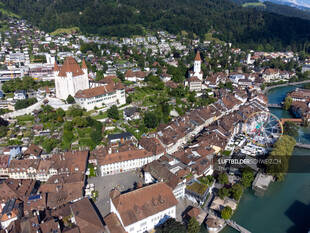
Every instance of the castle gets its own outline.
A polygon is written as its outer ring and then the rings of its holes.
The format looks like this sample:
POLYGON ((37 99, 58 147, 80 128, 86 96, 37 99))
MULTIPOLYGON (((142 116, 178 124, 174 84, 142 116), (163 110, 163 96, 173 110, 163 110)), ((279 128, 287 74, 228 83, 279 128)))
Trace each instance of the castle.
POLYGON ((73 98, 79 90, 81 90, 89 89, 88 71, 87 68, 85 61, 83 59, 82 66, 81 68, 79 65, 73 57, 67 57, 64 62, 64 64, 60 67, 58 66, 56 62, 55 61, 54 70, 55 84, 56 92, 56 96, 57 98, 66 100, 70 94, 73 98))

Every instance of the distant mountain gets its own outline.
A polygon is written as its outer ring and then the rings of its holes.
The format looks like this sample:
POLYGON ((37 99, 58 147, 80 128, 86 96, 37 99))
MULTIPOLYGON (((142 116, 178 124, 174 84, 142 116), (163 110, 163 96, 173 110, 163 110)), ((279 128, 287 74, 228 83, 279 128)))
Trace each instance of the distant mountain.
POLYGON ((281 5, 270 2, 265 2, 264 5, 266 6, 265 9, 266 11, 278 14, 283 15, 290 17, 296 17, 304 19, 310 20, 310 10, 297 8, 286 5, 281 5))
POLYGON ((301 9, 301 8, 294 7, 287 4, 288 5, 284 5, 277 3, 271 2, 272 0, 261 2, 263 1, 255 0, 231 0, 238 4, 248 8, 255 8, 258 10, 262 10, 273 13, 290 17, 295 17, 310 20, 310 9, 306 8, 301 9))
POLYGON ((189 32, 190 37, 196 35, 203 39, 208 33, 212 32, 214 37, 244 48, 273 50, 272 49, 280 50, 288 48, 295 50, 305 50, 310 52, 310 21, 297 18, 292 18, 252 8, 243 7, 229 0, 124 0, 5 0, 1 0, 5 8, 12 11, 48 32, 52 32, 59 28, 79 27, 82 32, 107 36, 125 37, 135 35, 143 35, 149 31, 164 30, 174 34, 179 34, 183 31, 189 32))
POLYGON ((308 0, 261 0, 259 1, 265 2, 267 1, 278 4, 286 5, 294 7, 301 9, 306 9, 310 10, 310 1, 308 0))

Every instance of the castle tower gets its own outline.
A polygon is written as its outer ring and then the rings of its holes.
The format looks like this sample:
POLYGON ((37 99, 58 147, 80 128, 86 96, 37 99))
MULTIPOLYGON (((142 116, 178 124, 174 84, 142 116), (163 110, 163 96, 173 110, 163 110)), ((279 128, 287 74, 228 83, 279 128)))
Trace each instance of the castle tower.
POLYGON ((82 69, 84 73, 84 74, 88 74, 88 69, 85 61, 83 58, 82 63, 82 69))
POLYGON ((60 70, 58 65, 56 61, 54 63, 53 73, 54 71, 54 76, 57 76, 59 74, 59 70, 60 70))
POLYGON ((55 84, 56 90, 56 97, 60 99, 64 99, 65 100, 70 95, 74 97, 76 93, 80 90, 82 90, 89 89, 89 85, 88 74, 86 65, 85 60, 81 68, 73 57, 67 57, 65 60, 63 65, 59 68, 57 64, 55 62, 54 67, 55 84))

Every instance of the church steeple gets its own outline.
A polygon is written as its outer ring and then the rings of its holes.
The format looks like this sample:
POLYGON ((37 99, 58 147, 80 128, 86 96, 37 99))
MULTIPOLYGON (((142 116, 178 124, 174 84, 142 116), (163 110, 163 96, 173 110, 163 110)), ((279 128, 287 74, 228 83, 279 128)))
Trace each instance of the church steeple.
POLYGON ((197 52, 194 60, 197 61, 201 61, 199 62, 203 61, 201 59, 200 53, 198 50, 197 52))
MULTIPOLYGON (((198 51, 197 51, 194 61, 194 70, 195 76, 199 77, 200 79, 200 75, 199 75, 201 72, 201 63, 202 61, 200 56, 200 52, 198 51)), ((202 77, 201 78, 202 80, 202 77)))

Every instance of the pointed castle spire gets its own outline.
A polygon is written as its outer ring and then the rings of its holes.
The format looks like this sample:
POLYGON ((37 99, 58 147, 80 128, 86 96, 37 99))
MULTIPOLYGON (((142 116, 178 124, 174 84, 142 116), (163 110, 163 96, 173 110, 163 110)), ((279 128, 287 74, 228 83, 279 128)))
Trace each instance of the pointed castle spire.
POLYGON ((59 71, 59 67, 56 61, 55 60, 54 67, 53 71, 55 71, 53 72, 59 71))
POLYGON ((87 69, 87 66, 84 58, 82 61, 82 69, 87 69))

